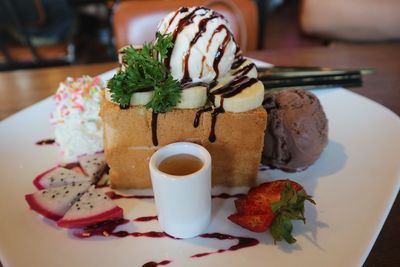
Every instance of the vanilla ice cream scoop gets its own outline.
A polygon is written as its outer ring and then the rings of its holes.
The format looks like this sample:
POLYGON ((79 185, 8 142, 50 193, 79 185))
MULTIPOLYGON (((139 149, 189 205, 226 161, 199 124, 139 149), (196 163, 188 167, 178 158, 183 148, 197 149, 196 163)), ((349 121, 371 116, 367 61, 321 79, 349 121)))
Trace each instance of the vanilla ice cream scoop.
POLYGON ((239 49, 235 41, 227 21, 221 14, 204 7, 193 7, 189 8, 183 7, 166 16, 160 23, 157 30, 162 34, 171 33, 174 43, 174 48, 170 50, 170 54, 165 63, 170 68, 173 78, 185 82, 209 82, 225 75, 230 69, 235 57, 236 50, 239 49))

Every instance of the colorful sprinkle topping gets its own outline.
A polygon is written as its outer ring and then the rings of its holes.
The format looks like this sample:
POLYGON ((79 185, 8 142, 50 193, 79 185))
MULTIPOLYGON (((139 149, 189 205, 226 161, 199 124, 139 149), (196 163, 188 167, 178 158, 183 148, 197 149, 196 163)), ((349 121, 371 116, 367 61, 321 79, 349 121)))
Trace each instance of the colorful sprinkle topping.
POLYGON ((84 115, 85 119, 98 119, 98 113, 94 112, 86 112, 96 107, 95 109, 99 108, 100 98, 100 92, 103 88, 102 80, 98 77, 83 76, 78 78, 74 78, 68 77, 65 81, 60 83, 59 87, 53 98, 56 104, 56 108, 55 112, 51 114, 51 123, 62 123, 72 115, 78 116, 83 114, 81 113, 90 113, 84 115), (97 114, 90 114, 95 113, 97 114))

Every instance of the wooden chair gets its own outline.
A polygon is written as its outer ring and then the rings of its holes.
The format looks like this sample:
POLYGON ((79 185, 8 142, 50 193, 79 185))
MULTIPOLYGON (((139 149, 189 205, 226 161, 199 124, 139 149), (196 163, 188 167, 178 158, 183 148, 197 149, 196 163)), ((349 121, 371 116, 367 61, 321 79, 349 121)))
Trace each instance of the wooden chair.
POLYGON ((243 51, 256 50, 258 43, 258 11, 256 5, 253 0, 217 0, 213 1, 189 0, 185 1, 181 0, 173 0, 169 1, 157 0, 130 0, 119 3, 114 7, 113 20, 113 27, 115 39, 115 44, 117 49, 129 44, 141 44, 153 40, 154 38, 157 26, 160 20, 170 12, 182 6, 207 6, 221 13, 226 17, 230 24, 236 40, 239 44, 243 51))
POLYGON ((34 44, 32 37, 28 30, 30 28, 35 28, 37 31, 45 27, 46 17, 45 9, 40 0, 22 1, 2 0, 0 7, 0 70, 9 70, 23 68, 43 67, 68 64, 74 62, 74 46, 71 40, 67 40, 40 46, 34 44), (22 11, 27 9, 32 11, 30 17, 26 17, 22 11), (19 38, 14 38, 16 34, 19 38))

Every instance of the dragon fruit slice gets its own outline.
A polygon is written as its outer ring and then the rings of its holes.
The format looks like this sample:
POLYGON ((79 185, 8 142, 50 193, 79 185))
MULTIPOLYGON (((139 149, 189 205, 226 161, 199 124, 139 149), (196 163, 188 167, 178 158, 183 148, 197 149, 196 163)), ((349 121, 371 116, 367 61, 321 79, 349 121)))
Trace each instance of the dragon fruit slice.
POLYGON ((47 188, 56 187, 70 184, 73 182, 77 183, 82 182, 90 182, 91 178, 72 170, 67 169, 62 167, 55 167, 46 172, 39 175, 34 179, 33 183, 39 190, 47 188))
POLYGON ((97 189, 92 186, 66 213, 62 219, 57 222, 58 226, 66 228, 73 228, 82 227, 97 223, 104 221, 109 220, 120 218, 123 216, 123 211, 120 207, 116 206, 112 200, 101 190, 97 189))
POLYGON ((73 204, 82 195, 88 190, 91 184, 90 182, 73 182, 69 185, 68 185, 41 190, 31 194, 26 195, 25 198, 31 208, 42 215, 48 218, 53 220, 57 220, 63 217, 63 216, 73 204))
POLYGON ((107 167, 107 163, 105 162, 104 155, 103 153, 98 153, 91 155, 87 155, 79 157, 79 162, 86 175, 87 175, 93 179, 93 180, 97 180, 98 179, 102 176, 105 171, 107 167))

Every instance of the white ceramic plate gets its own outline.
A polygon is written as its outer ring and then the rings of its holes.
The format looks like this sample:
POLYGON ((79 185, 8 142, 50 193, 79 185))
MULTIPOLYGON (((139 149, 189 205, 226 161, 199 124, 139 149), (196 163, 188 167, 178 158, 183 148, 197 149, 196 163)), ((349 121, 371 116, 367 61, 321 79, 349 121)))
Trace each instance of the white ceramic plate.
MULTIPOLYGON (((256 238, 260 241, 259 245, 238 250, 214 254, 199 258, 189 258, 193 254, 226 249, 237 243, 237 240, 221 240, 198 238, 187 240, 175 240, 167 238, 124 237, 95 237, 87 239, 75 239, 69 231, 55 227, 54 222, 44 219, 29 209, 23 196, 36 190, 31 182, 36 175, 56 165, 60 160, 58 148, 54 146, 36 146, 35 141, 54 137, 49 121, 49 114, 53 109, 52 99, 47 99, 0 122, 1 171, 0 186, 0 259, 5 266, 17 267, 22 266, 86 266, 141 266, 149 261, 160 262, 167 259, 172 261, 168 266, 341 266, 361 266, 376 239, 399 189, 400 183, 400 119, 385 108, 365 98, 344 89, 315 91, 323 104, 329 120, 329 144, 319 160, 305 172, 289 174, 278 171, 265 171, 260 174, 260 180, 286 177, 299 181, 316 200, 317 206, 306 203, 307 225, 296 221, 294 234, 298 241, 294 246, 281 243, 274 245, 268 233, 255 234, 230 223, 225 217, 234 212, 233 199, 213 199, 213 220, 206 232, 217 232, 240 236, 256 238)), ((125 210, 126 216, 130 218, 155 215, 154 200, 123 199, 117 201, 125 210)), ((137 232, 160 231, 157 221, 131 222, 119 228, 137 232)), ((214 191, 230 193, 243 192, 244 188, 218 188, 214 191)), ((132 193, 149 195, 150 191, 132 193)), ((102 77, 110 77, 110 72, 102 77)))

